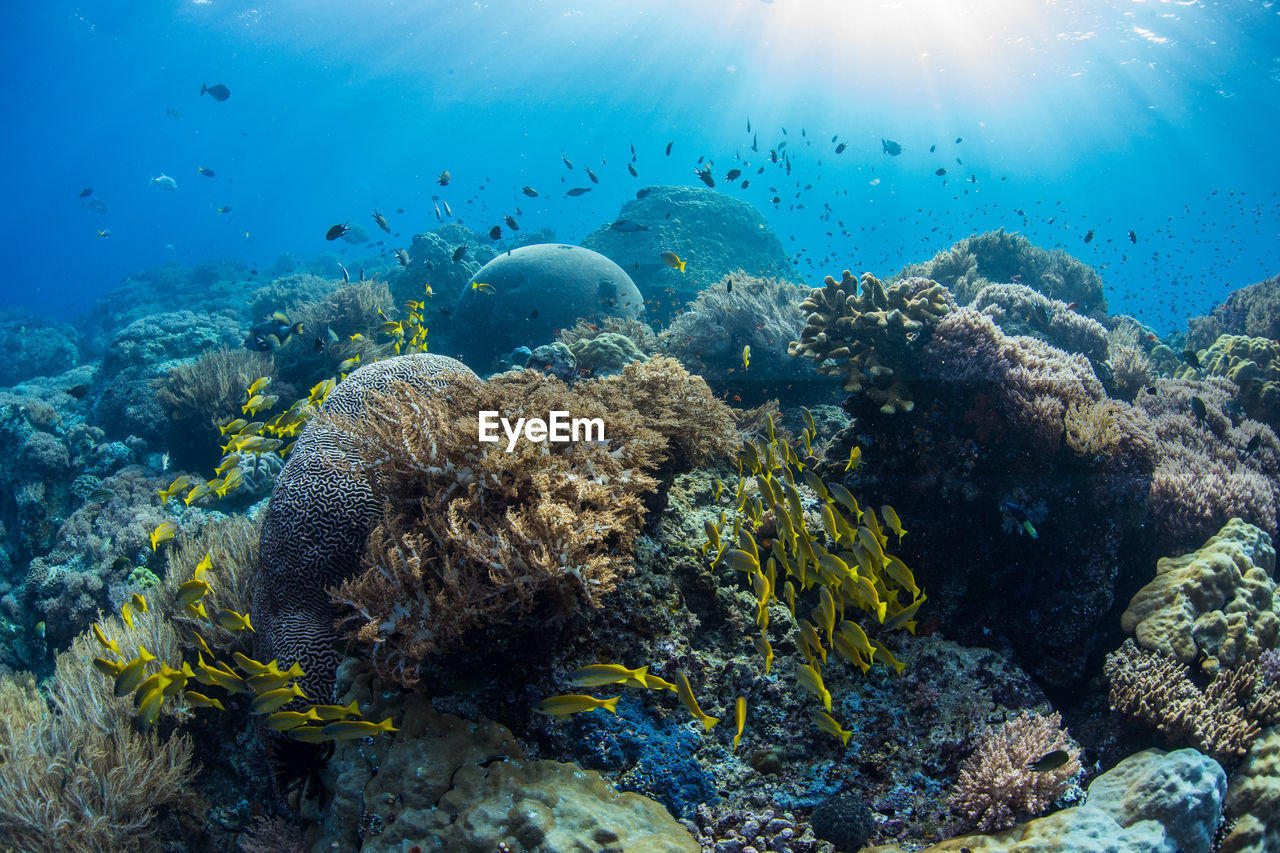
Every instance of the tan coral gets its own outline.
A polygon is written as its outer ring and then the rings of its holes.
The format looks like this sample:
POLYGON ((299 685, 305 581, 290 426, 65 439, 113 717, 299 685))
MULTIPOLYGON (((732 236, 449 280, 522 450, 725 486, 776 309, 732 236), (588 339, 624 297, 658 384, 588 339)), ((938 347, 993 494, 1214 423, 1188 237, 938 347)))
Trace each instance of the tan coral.
POLYGON ((809 315, 799 341, 792 341, 787 352, 816 361, 819 373, 843 377, 843 389, 851 393, 867 392, 885 414, 911 410, 914 405, 904 381, 915 358, 913 350, 929 326, 957 307, 945 287, 926 279, 907 279, 887 286, 868 272, 859 281, 846 269, 840 282, 827 275, 823 288, 815 288, 800 307, 809 315))
POLYGON ((1225 811, 1230 828, 1218 848, 1221 853, 1266 853, 1280 848, 1280 729, 1268 728, 1262 732, 1229 782, 1225 803, 1225 811))
POLYGON ((1156 577, 1134 595, 1121 619, 1122 629, 1134 636, 1140 646, 1176 656, 1183 663, 1192 663, 1203 653, 1202 669, 1209 674, 1257 658, 1262 651, 1276 648, 1280 640, 1280 606, 1273 577, 1276 555, 1266 532, 1235 517, 1199 550, 1176 557, 1161 558, 1157 563, 1156 577))

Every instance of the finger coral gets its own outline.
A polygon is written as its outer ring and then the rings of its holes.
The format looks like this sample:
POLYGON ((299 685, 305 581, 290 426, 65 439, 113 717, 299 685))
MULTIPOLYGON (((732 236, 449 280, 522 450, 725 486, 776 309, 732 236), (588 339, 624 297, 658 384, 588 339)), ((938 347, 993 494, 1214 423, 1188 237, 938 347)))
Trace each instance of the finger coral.
POLYGON ((789 344, 789 354, 814 360, 820 374, 843 376, 843 389, 854 394, 865 391, 884 414, 911 410, 914 405, 905 381, 918 376, 921 349, 928 336, 926 332, 940 319, 957 308, 955 302, 945 288, 929 279, 911 278, 888 286, 867 272, 858 281, 847 269, 839 282, 829 275, 823 288, 815 288, 799 308, 808 315, 799 340, 789 344))
POLYGON ((950 801, 953 809, 975 827, 987 831, 1012 826, 1018 819, 1038 815, 1065 793, 1072 778, 1081 772, 1078 749, 1061 725, 1061 716, 1056 712, 1050 715, 1024 713, 984 733, 974 752, 962 765, 950 801), (1058 751, 1066 752, 1066 760, 1052 769, 1036 770, 1030 766, 1058 751))

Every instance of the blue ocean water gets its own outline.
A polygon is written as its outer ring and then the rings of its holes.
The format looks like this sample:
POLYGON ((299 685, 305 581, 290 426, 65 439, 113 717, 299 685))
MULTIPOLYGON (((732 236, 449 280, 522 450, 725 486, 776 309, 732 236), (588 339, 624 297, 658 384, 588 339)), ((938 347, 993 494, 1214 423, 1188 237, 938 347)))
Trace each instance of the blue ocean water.
POLYGON ((716 176, 740 167, 751 186, 717 185, 763 210, 807 280, 848 268, 887 275, 970 234, 1004 226, 1047 248, 1060 247, 1102 271, 1111 313, 1131 313, 1168 332, 1238 288, 1280 269, 1280 168, 1272 152, 1280 93, 1280 24, 1274 4, 1257 2, 843 2, 836 0, 690 2, 235 2, 191 0, 141 4, 94 2, 9 5, 0 32, 6 63, 0 103, 8 133, 0 170, 8 271, 0 302, 64 318, 76 316, 128 274, 165 262, 229 257, 264 266, 286 251, 302 261, 334 247, 322 239, 329 225, 347 220, 370 228, 375 207, 404 235, 436 226, 432 197, 448 200, 459 221, 479 232, 518 208, 523 229, 549 228, 569 243, 611 219, 638 187, 658 183, 695 184, 698 158, 713 160, 716 176), (767 158, 784 140, 793 165, 789 176, 767 158), (231 89, 225 103, 199 94, 202 83, 231 89), (175 192, 150 184, 161 173, 175 178, 175 192), (903 145, 900 157, 883 153, 882 137, 903 145), (566 199, 562 189, 591 186, 590 194, 566 199), (519 194, 525 184, 541 189, 537 200, 519 194), (434 182, 443 169, 454 176, 448 188, 434 182), (110 208, 97 214, 85 203, 93 198, 110 208), (638 178, 627 174, 633 145, 638 178))

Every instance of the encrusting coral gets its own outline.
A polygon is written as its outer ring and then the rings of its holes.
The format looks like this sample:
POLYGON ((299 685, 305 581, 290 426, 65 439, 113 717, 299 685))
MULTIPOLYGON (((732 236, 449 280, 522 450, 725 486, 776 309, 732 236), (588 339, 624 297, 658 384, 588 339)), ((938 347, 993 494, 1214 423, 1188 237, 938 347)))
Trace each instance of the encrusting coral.
POLYGON ((914 405, 905 381, 918 375, 921 349, 930 327, 957 307, 947 289, 928 279, 910 278, 888 286, 869 273, 863 273, 860 283, 847 269, 839 282, 827 275, 824 287, 814 289, 799 307, 808 316, 799 340, 791 342, 787 350, 791 356, 802 356, 817 362, 820 374, 843 376, 843 390, 853 393, 866 392, 884 414, 911 410, 914 405))
POLYGON ((485 382, 461 374, 450 378, 448 395, 433 395, 396 385, 369 406, 358 422, 335 418, 333 428, 357 438, 363 470, 386 509, 370 534, 361 574, 336 588, 333 598, 350 609, 345 630, 372 647, 373 664, 382 676, 411 687, 418 682, 417 666, 431 650, 452 645, 473 627, 514 624, 534 611, 544 621, 570 613, 581 602, 597 607, 627 570, 646 509, 643 496, 657 487, 656 470, 677 456, 684 467, 727 445, 730 428, 727 408, 713 399, 705 385, 668 358, 628 365, 620 376, 572 386, 533 370, 503 374, 485 382), (507 419, 544 417, 551 411, 572 411, 574 418, 599 419, 605 438, 561 443, 479 441, 477 412, 501 412, 507 419))
POLYGON ((971 756, 963 763, 950 801, 953 809, 974 826, 984 831, 1011 827, 1016 820, 1041 813, 1066 792, 1072 778, 1081 772, 1078 749, 1061 725, 1061 715, 1055 712, 1049 715, 1024 713, 985 733, 971 756), (1066 760, 1048 769, 1036 769, 1037 762, 1058 752, 1066 752, 1066 760))

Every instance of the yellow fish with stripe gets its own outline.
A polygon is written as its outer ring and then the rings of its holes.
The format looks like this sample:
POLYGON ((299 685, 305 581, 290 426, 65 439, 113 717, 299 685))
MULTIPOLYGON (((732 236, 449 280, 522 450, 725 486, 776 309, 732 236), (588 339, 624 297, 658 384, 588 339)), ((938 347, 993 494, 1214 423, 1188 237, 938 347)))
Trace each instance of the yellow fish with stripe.
POLYGON ((677 695, 681 702, 692 715, 701 722, 704 727, 704 731, 709 731, 719 722, 719 718, 708 715, 701 709, 694 695, 687 677, 683 671, 677 671, 676 677, 677 695))
POLYGON ((736 699, 735 708, 735 712, 736 732, 733 739, 732 749, 736 750, 744 730, 746 715, 746 697, 740 696, 736 699))
POLYGON ((150 542, 153 552, 158 549, 159 544, 172 540, 175 536, 178 528, 176 523, 172 521, 165 521, 155 528, 150 534, 150 542))
POLYGON ((568 716, 573 714, 592 711, 602 708, 612 713, 616 713, 616 707, 620 697, 613 697, 606 699, 600 699, 586 695, 574 694, 568 694, 545 698, 534 705, 533 710, 537 713, 554 716, 568 716))
POLYGON ((847 747, 852 732, 843 728, 830 714, 820 709, 812 708, 809 712, 810 718, 819 729, 840 739, 843 745, 847 747))
POLYGON ((645 679, 648 669, 647 665, 632 670, 617 664, 598 664, 581 667, 570 675, 569 683, 576 687, 593 687, 619 683, 644 688, 648 686, 645 679))
POLYGON ((348 740, 374 736, 379 733, 390 733, 399 731, 391 725, 391 718, 388 717, 379 723, 359 720, 353 720, 333 722, 323 726, 322 733, 325 738, 333 740, 348 740))
POLYGON ((819 699, 823 704, 824 708, 829 712, 832 707, 832 695, 826 687, 820 673, 816 668, 806 664, 796 664, 796 671, 797 681, 799 685, 819 699))

